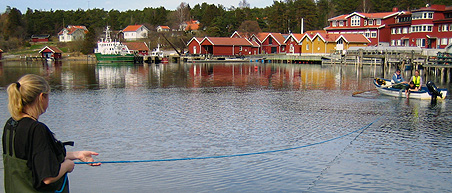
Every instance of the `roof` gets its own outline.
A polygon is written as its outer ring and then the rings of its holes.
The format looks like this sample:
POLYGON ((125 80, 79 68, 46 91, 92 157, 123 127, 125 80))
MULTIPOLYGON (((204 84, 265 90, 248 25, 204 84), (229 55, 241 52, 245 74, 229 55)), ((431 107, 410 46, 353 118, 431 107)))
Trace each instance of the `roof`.
POLYGON ((200 22, 197 20, 193 20, 189 21, 186 21, 187 26, 185 27, 185 31, 194 30, 198 30, 199 28, 200 22))
POLYGON ((130 25, 128 26, 124 29, 121 31, 126 32, 135 32, 140 28, 145 26, 143 25, 130 25))
POLYGON ((68 35, 70 35, 74 33, 75 31, 80 30, 84 30, 82 31, 86 34, 88 31, 86 27, 84 26, 78 26, 70 25, 66 28, 64 28, 57 34, 59 35, 63 34, 64 30, 67 30, 68 31, 68 35))
POLYGON ((284 43, 286 43, 289 39, 293 38, 295 39, 297 43, 299 43, 303 37, 304 34, 291 33, 285 40, 284 43))
POLYGON ((192 41, 196 41, 199 45, 200 43, 204 38, 193 37, 188 41, 187 45, 189 45, 192 41))
POLYGON ((51 36, 49 35, 32 35, 31 38, 48 38, 51 36))
POLYGON ((269 33, 265 39, 264 40, 268 38, 270 36, 274 37, 272 38, 275 39, 278 43, 280 45, 284 45, 284 42, 286 38, 280 33, 269 33))
POLYGON ((209 45, 209 42, 211 45, 220 46, 251 46, 253 45, 250 41, 245 38, 239 38, 221 37, 207 37, 199 44, 205 45, 209 45))
POLYGON ((47 49, 52 52, 55 53, 63 53, 58 47, 52 46, 46 46, 40 50, 39 53, 41 53, 47 49))
POLYGON ((269 33, 267 32, 261 32, 256 35, 255 36, 261 43, 265 40, 269 33))
POLYGON ((388 12, 370 13, 366 13, 354 12, 350 14, 346 14, 338 16, 328 19, 328 21, 339 20, 345 20, 352 16, 357 15, 363 18, 374 19, 385 19, 387 18, 396 15, 401 14, 404 12, 400 12, 396 11, 398 12, 388 12))
POLYGON ((123 42, 124 46, 125 44, 129 50, 140 50, 138 51, 145 50, 149 50, 149 49, 146 43, 144 42, 123 42))
POLYGON ((370 43, 371 41, 362 34, 340 34, 340 36, 334 41, 338 41, 341 38, 343 38, 346 42, 351 43, 370 43))
POLYGON ((159 28, 163 29, 170 29, 170 27, 168 26, 158 26, 157 28, 161 27, 159 28))

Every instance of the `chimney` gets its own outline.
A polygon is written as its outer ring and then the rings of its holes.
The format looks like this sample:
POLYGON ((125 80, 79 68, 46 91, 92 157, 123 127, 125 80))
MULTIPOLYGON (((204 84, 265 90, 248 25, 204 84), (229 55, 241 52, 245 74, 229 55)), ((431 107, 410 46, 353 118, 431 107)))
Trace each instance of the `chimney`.
POLYGON ((394 12, 398 12, 398 8, 396 7, 395 7, 391 10, 394 12))

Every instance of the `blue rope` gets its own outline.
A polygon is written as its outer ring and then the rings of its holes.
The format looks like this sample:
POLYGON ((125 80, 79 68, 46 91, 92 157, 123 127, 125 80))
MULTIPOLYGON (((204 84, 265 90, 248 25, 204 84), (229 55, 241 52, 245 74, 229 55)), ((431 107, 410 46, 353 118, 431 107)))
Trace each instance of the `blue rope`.
POLYGON ((381 117, 375 120, 367 125, 364 126, 359 129, 356 130, 338 137, 333 138, 319 142, 305 145, 301 146, 294 147, 282 149, 265 151, 249 153, 236 154, 228 155, 213 156, 199 157, 174 158, 170 159, 161 159, 143 160, 139 160, 117 161, 108 161, 88 162, 75 162, 75 164, 86 164, 103 163, 101 164, 110 163, 130 163, 151 162, 166 162, 175 161, 194 160, 211 159, 224 158, 237 157, 255 155, 265 154, 272 153, 287 151, 297 149, 318 145, 339 139, 360 131, 366 129, 379 120, 381 117))

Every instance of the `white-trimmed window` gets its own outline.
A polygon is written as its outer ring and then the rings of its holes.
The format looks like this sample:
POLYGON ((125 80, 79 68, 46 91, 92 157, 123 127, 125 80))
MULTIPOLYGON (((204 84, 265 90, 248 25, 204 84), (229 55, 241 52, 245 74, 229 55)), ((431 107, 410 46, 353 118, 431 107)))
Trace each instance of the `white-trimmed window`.
POLYGON ((332 27, 336 27, 337 25, 337 21, 332 21, 332 27))
POLYGON ((372 19, 368 20, 368 22, 369 25, 375 25, 372 23, 374 23, 372 19))
POLYGON ((408 27, 404 27, 403 30, 404 31, 401 33, 406 34, 408 33, 408 27))
POLYGON ((306 50, 309 50, 309 44, 306 44, 306 50))
POLYGON ((421 47, 425 47, 425 39, 421 38, 420 39, 416 39, 416 46, 421 47))
POLYGON ((376 24, 377 25, 381 25, 381 19, 377 19, 376 24))
POLYGON ((395 46, 395 40, 391 40, 391 46, 395 46))
POLYGON ((412 33, 417 32, 432 32, 433 28, 434 27, 430 24, 428 25, 416 25, 411 27, 411 31, 412 33))
POLYGON ((370 38, 370 32, 366 32, 364 33, 365 37, 370 38))
POLYGON ((449 24, 449 31, 452 31, 452 24, 449 24))
POLYGON ((361 18, 358 16, 356 15, 352 17, 351 20, 351 26, 360 26, 360 22, 361 18))
POLYGON ((371 32, 371 38, 376 38, 377 36, 377 32, 371 32))
POLYGON ((401 34, 402 32, 402 28, 397 28, 397 34, 401 34))
POLYGON ((391 34, 396 34, 396 28, 392 28, 391 30, 391 34))
POLYGON ((438 28, 438 32, 441 32, 442 27, 441 26, 439 23, 438 28))
POLYGON ((452 38, 449 38, 449 43, 452 44, 452 38))
POLYGON ((344 21, 339 21, 339 26, 344 26, 344 21))
POLYGON ((446 24, 444 25, 442 25, 442 30, 440 31, 447 32, 448 30, 448 25, 446 24))
POLYGON ((401 40, 397 40, 397 46, 401 46, 402 45, 402 41, 401 40))
POLYGON ((367 20, 364 20, 364 26, 367 26, 367 20))
POLYGON ((447 43, 448 39, 446 38, 441 38, 441 45, 447 45, 447 43))

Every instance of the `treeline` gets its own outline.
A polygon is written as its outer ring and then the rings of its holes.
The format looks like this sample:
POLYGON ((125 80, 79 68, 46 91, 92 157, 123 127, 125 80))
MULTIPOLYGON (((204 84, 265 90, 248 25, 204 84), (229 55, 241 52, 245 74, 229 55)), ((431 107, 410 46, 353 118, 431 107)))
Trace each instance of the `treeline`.
MULTIPOLYGON (((155 30, 158 25, 166 25, 177 30, 180 23, 191 19, 201 21, 202 35, 213 36, 229 36, 237 30, 256 32, 263 31, 267 32, 294 33, 301 33, 301 19, 304 18, 304 31, 322 29, 328 25, 328 19, 335 16, 356 11, 361 12, 388 12, 397 7, 401 10, 410 10, 419 8, 428 4, 437 4, 452 5, 452 0, 363 0, 359 1, 353 0, 294 0, 274 1, 273 5, 263 8, 250 8, 246 0, 240 2, 241 7, 233 7, 227 8, 221 5, 202 3, 192 7, 186 3, 182 2, 176 10, 168 10, 163 7, 123 11, 113 10, 107 11, 103 9, 54 10, 46 11, 29 9, 24 13, 15 8, 7 7, 5 12, 0 15, 0 47, 5 50, 12 49, 22 46, 33 34, 48 34, 55 36, 64 27, 68 25, 83 25, 94 31, 97 37, 107 25, 116 30, 124 29, 127 25, 143 24, 151 30, 155 30)), ((184 34, 189 37, 194 34, 184 34)))

